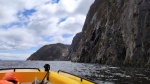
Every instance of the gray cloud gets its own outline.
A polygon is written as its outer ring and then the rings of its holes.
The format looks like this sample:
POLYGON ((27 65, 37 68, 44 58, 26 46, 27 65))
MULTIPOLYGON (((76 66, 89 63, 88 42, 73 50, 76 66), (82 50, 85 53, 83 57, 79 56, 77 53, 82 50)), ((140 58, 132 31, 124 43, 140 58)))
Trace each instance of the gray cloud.
MULTIPOLYGON (((0 11, 2 11, 0 14, 0 46, 0 54, 4 51, 9 51, 22 50, 29 49, 33 47, 44 45, 46 44, 57 43, 57 42, 67 44, 71 44, 74 35, 82 30, 83 24, 90 5, 92 4, 94 0, 62 0, 57 4, 53 4, 49 3, 45 4, 48 0, 41 0, 37 2, 37 0, 10 0, 0 0, 0 11), (34 9, 37 11, 31 15, 27 17, 21 16, 20 15, 18 19, 17 12, 22 11, 25 9, 34 9), (7 29, 2 27, 1 25, 5 25, 13 22, 17 22, 22 23, 27 22, 27 24, 23 26, 19 26, 13 25, 8 28, 7 29), (58 23, 62 17, 63 19, 64 17, 67 19, 59 24, 58 23), (65 34, 70 34, 71 36, 66 38, 62 36, 65 34)), ((2 54, 5 55, 7 54, 2 54)))

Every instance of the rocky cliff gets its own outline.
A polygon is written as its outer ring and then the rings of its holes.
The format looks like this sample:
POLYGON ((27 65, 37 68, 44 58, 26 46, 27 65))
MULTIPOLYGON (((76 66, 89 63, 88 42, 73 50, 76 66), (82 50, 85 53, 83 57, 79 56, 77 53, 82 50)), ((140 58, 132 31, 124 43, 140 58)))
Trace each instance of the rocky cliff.
POLYGON ((66 60, 67 57, 66 56, 68 55, 68 51, 69 45, 66 45, 58 43, 56 44, 54 44, 46 45, 42 47, 30 56, 27 60, 66 60))
POLYGON ((68 59, 69 60, 76 61, 77 57, 76 54, 78 51, 77 50, 79 46, 79 42, 80 42, 82 36, 82 32, 78 33, 77 33, 73 39, 72 43, 69 49, 68 56, 67 55, 68 59))
MULTIPOLYGON (((150 0, 95 0, 95 1, 91 6, 89 11, 87 15, 85 23, 83 27, 81 40, 77 38, 79 42, 74 45, 76 49, 71 52, 70 56, 72 61, 84 62, 88 62, 106 64, 119 64, 139 66, 146 66, 150 65, 150 0)), ((74 38, 75 41, 77 39, 75 38, 74 38)))

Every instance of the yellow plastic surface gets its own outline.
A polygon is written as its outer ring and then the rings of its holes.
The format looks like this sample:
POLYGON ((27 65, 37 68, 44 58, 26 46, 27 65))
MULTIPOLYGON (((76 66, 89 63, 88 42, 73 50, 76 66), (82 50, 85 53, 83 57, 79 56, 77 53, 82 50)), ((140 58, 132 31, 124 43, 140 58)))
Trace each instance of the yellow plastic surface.
MULTIPOLYGON (((81 79, 78 77, 65 73, 63 73, 59 72, 59 73, 52 71, 50 71, 49 80, 52 84, 94 84, 94 83, 83 79, 81 83, 81 79)), ((23 83, 26 82, 33 82, 35 79, 36 77, 38 80, 42 80, 47 73, 48 72, 40 71, 42 72, 35 71, 31 70, 33 71, 27 70, 23 70, 19 71, 16 71, 15 73, 16 77, 20 80, 18 81, 23 83)), ((0 78, 1 80, 4 76, 5 72, 8 72, 6 71, 0 71, 0 78)))

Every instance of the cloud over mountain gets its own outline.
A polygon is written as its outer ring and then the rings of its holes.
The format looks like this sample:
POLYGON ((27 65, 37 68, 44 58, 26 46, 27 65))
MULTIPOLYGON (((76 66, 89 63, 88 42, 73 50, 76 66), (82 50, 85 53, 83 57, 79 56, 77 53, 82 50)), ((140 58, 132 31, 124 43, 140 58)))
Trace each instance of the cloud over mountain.
MULTIPOLYGON (((41 46, 45 44, 59 43, 70 44, 71 44, 73 36, 77 33, 81 31, 87 13, 90 6, 93 2, 94 0, 43 0, 10 0, 0 0, 0 5, 1 5, 0 9, 1 13, 0 14, 0 46, 0 53, 3 53, 7 51, 14 52, 22 50, 28 50, 26 51, 32 50, 34 51, 41 46)), ((31 54, 28 51, 27 54, 31 54)), ((22 54, 21 51, 20 54, 22 54)))

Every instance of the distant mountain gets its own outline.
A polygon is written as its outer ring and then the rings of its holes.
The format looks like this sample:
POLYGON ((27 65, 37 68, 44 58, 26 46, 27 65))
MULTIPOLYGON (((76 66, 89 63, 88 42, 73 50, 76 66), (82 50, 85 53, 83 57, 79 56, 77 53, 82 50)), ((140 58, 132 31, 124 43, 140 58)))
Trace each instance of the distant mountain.
POLYGON ((28 58, 26 59, 29 60, 46 60, 44 61, 49 60, 66 60, 67 57, 66 56, 68 55, 68 51, 69 45, 66 45, 59 43, 55 44, 46 45, 42 47, 34 53, 28 58))

